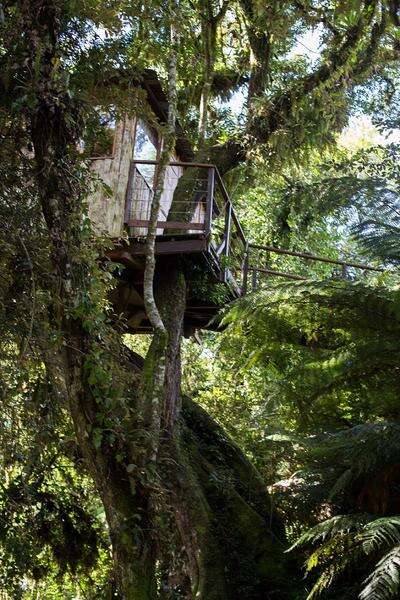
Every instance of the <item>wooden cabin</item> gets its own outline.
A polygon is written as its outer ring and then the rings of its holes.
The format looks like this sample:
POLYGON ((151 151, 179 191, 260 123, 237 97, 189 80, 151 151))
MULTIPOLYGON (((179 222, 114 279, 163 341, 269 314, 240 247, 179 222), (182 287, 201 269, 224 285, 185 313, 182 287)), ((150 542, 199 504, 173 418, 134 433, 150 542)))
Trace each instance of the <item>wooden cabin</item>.
MULTIPOLYGON (((174 258, 185 257, 188 291, 187 307, 184 320, 184 328, 187 335, 199 328, 217 329, 218 323, 215 318, 223 304, 243 294, 245 286, 244 270, 246 251, 246 239, 234 211, 227 191, 215 165, 195 163, 193 151, 178 126, 176 147, 167 169, 158 222, 156 246, 156 258, 159 265, 174 258)), ((132 332, 149 332, 151 328, 144 311, 143 286, 145 239, 149 222, 155 172, 160 150, 160 141, 155 128, 139 117, 127 117, 116 123, 105 121, 105 138, 108 143, 99 145, 99 153, 91 158, 91 167, 103 182, 89 200, 89 215, 96 230, 100 233, 115 239, 115 249, 109 253, 109 258, 125 265, 114 300, 118 310, 125 315, 132 332)), ((145 91, 149 108, 160 123, 166 122, 168 103, 155 73, 148 70, 140 84, 145 91)))

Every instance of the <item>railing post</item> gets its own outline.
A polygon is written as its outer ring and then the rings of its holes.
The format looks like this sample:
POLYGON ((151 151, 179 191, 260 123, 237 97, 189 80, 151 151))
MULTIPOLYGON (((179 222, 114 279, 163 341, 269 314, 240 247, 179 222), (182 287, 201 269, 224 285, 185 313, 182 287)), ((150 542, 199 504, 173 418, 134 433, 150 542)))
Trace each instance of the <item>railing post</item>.
POLYGON ((249 245, 247 241, 245 248, 245 251, 243 265, 243 270, 242 291, 242 296, 244 296, 247 294, 248 282, 249 260, 249 245))
POLYGON ((224 235, 224 247, 223 254, 225 262, 223 273, 223 282, 226 282, 228 269, 227 260, 229 256, 230 252, 231 227, 232 213, 232 206, 230 202, 225 204, 225 212, 224 235))
POLYGON ((211 233, 213 213, 214 194, 215 180, 215 174, 214 167, 212 166, 208 168, 207 185, 206 207, 205 224, 205 233, 208 238, 211 233))

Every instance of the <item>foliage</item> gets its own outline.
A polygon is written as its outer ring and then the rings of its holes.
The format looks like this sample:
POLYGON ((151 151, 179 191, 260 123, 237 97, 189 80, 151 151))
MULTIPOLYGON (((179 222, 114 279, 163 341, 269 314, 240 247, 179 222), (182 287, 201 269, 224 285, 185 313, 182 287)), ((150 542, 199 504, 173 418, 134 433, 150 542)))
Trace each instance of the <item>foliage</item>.
MULTIPOLYGON (((393 272, 364 281, 355 280, 270 284, 238 302, 225 318, 228 340, 241 339, 242 348, 241 363, 247 359, 245 369, 252 369, 254 365, 268 375, 276 407, 284 402, 295 419, 295 435, 270 434, 267 427, 265 439, 286 449, 286 460, 296 475, 273 486, 289 521, 296 515, 303 527, 317 521, 316 525, 306 530, 292 546, 292 550, 313 546, 307 557, 306 571, 319 574, 307 598, 315 598, 327 589, 341 597, 341 589, 349 583, 354 593, 365 599, 396 598, 399 592, 398 547, 399 523, 397 499, 399 426, 398 421, 398 324, 400 305, 396 250, 400 240, 397 230, 398 193, 396 172, 397 165, 392 159, 395 147, 363 153, 364 172, 374 175, 372 194, 357 199, 359 221, 353 220, 352 233, 362 252, 387 263, 393 272)), ((288 425, 286 414, 281 410, 279 423, 288 425)), ((362 192, 364 179, 357 188, 362 192)))
MULTIPOLYGON (((135 112, 160 127, 145 106, 142 86, 146 68, 154 69, 163 84, 167 80, 170 18, 165 2, 37 2, 33 0, 0 4, 0 124, 3 142, 0 152, 0 211, 1 443, 0 543, 2 588, 12 596, 70 597, 79 588, 87 597, 114 593, 114 576, 128 582, 137 571, 140 584, 150 570, 144 557, 158 563, 165 595, 171 598, 196 570, 190 560, 209 554, 207 544, 217 531, 236 541, 229 563, 246 565, 244 575, 258 584, 264 575, 247 556, 256 556, 259 543, 270 552, 270 540, 260 534, 267 521, 246 491, 248 466, 235 470, 230 464, 234 445, 207 446, 207 426, 192 446, 201 461, 187 455, 169 497, 163 469, 149 469, 146 459, 148 405, 141 407, 137 375, 120 340, 125 323, 114 314, 108 296, 114 285, 113 266, 99 260, 111 242, 96 238, 87 217, 86 194, 94 188, 87 155, 108 149, 110 139, 103 122, 135 112), (169 505, 193 484, 198 502, 186 501, 190 509, 207 507, 203 522, 189 510, 177 525, 172 516, 184 510, 169 505), (240 537, 246 532, 253 543, 244 556, 240 537), (225 466, 229 464, 229 477, 242 473, 243 481, 227 481, 225 466), (111 572, 109 550, 110 539, 117 567, 111 572), (207 541, 201 549, 191 542, 207 541)), ((391 82, 396 80, 398 14, 392 2, 257 2, 238 0, 231 2, 179 2, 178 117, 200 158, 217 164, 232 186, 236 177, 235 199, 253 240, 339 255, 338 240, 347 256, 359 257, 364 251, 396 267, 398 220, 392 204, 398 195, 398 151, 388 146, 349 156, 336 147, 336 135, 346 124, 351 111, 363 104, 380 126, 397 124, 391 82), (299 41, 312 30, 322 33, 315 62, 295 52, 299 41), (203 139, 198 130, 204 103, 206 119, 203 139), (354 239, 350 237, 348 223, 360 219, 354 239)), ((216 417, 255 462, 269 484, 298 470, 297 493, 279 505, 292 536, 328 513, 350 516, 360 513, 359 502, 377 517, 355 529, 362 540, 367 527, 375 527, 388 550, 367 582, 364 593, 385 595, 396 586, 397 551, 390 497, 381 499, 379 472, 397 484, 391 451, 397 447, 397 432, 391 421, 398 419, 397 384, 399 317, 396 273, 361 282, 330 281, 311 285, 269 286, 235 306, 225 322, 230 324, 224 337, 206 333, 202 349, 189 342, 185 346, 183 386, 216 417), (353 434, 349 449, 338 430, 345 424, 353 434), (376 477, 371 495, 364 480, 376 477), (371 446, 369 464, 363 453, 367 443, 371 446)), ((226 303, 220 287, 198 276, 196 297, 226 303)), ((336 567, 341 541, 331 527, 327 558, 336 567)), ((295 260, 261 256, 272 266, 299 269, 295 260)), ((329 269, 306 266, 298 271, 330 277, 329 269)), ((178 427, 168 439, 180 446, 182 421, 177 413, 178 427)), ((207 567, 218 563, 212 545, 207 567)), ((170 455, 162 466, 180 464, 170 455)), ((256 476, 259 496, 267 495, 256 476)), ((218 558, 226 563, 222 542, 218 558)))

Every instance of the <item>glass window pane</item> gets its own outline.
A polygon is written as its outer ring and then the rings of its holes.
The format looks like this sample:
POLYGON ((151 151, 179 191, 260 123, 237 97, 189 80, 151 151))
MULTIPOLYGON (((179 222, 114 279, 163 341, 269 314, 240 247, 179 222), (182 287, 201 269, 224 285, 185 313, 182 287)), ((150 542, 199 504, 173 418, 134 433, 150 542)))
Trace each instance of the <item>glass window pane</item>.
MULTIPOLYGON (((155 135, 151 132, 150 128, 142 121, 138 120, 136 128, 135 144, 134 149, 134 160, 156 160, 157 156, 157 152, 155 135)), ((136 166, 138 170, 146 180, 149 185, 152 185, 154 176, 155 166, 138 163, 136 166)))

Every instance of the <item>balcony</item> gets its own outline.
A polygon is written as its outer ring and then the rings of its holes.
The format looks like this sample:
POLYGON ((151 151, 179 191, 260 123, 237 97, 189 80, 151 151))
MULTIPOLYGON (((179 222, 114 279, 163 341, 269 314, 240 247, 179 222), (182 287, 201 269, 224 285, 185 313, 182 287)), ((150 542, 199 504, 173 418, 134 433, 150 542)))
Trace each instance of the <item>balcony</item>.
MULTIPOLYGON (((364 271, 381 271, 381 268, 270 246, 262 246, 248 243, 217 168, 212 165, 198 163, 170 162, 167 168, 158 221, 155 249, 158 265, 163 269, 168 269, 175 260, 185 257, 187 288, 187 300, 183 326, 185 334, 189 336, 197 329, 218 330, 220 307, 277 278, 307 280, 309 263, 320 262, 341 270, 342 276, 346 275, 348 269, 360 269, 364 271), (304 266, 299 265, 294 273, 270 268, 270 254, 282 254, 305 261, 304 266), (207 283, 205 289, 199 289, 199 274, 205 276, 207 283), (215 294, 216 287, 208 284, 219 283, 221 294, 215 294)), ((124 178, 123 194, 115 205, 115 211, 128 234, 128 241, 115 236, 116 246, 107 252, 108 259, 125 264, 126 268, 118 274, 119 281, 112 298, 117 313, 124 315, 130 332, 148 333, 152 330, 144 309, 143 292, 143 275, 145 267, 146 236, 148 229, 153 194, 155 170, 158 164, 156 160, 133 160, 128 163, 124 178)), ((101 205, 94 215, 101 214, 101 205)), ((335 273, 331 274, 324 277, 336 277, 335 273)))
MULTIPOLYGON (((167 167, 157 227, 156 254, 183 254, 200 255, 206 262, 216 280, 226 285, 233 297, 242 296, 245 287, 244 272, 246 249, 246 239, 218 170, 215 166, 201 163, 171 162, 167 167)), ((150 160, 131 160, 126 197, 124 222, 132 244, 130 250, 133 255, 144 255, 145 239, 148 230, 152 200, 155 172, 158 162, 150 160)))

